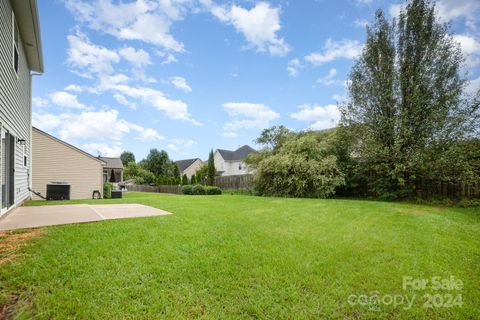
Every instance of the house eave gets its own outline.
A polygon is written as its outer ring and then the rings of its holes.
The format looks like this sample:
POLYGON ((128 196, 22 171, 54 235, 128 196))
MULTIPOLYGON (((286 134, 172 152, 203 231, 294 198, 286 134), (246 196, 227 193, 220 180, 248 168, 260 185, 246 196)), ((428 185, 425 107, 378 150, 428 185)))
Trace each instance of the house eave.
POLYGON ((12 9, 13 9, 26 54, 26 56, 30 70, 39 73, 44 73, 44 68, 43 59, 40 30, 38 9, 36 0, 11 0, 12 9))

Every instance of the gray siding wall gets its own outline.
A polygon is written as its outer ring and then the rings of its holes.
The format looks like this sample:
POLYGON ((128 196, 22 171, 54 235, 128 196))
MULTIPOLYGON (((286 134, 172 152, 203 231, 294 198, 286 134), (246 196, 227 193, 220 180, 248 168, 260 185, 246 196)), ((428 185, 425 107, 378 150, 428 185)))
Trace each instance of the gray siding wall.
POLYGON ((27 167, 24 167, 23 162, 24 147, 16 144, 15 187, 15 203, 17 204, 21 202, 30 195, 28 190, 29 182, 30 153, 31 145, 31 77, 21 37, 20 38, 19 59, 19 72, 17 76, 13 67, 13 50, 12 27, 12 8, 9 0, 0 0, 0 124, 12 134, 18 138, 26 140, 25 152, 28 158, 27 167))

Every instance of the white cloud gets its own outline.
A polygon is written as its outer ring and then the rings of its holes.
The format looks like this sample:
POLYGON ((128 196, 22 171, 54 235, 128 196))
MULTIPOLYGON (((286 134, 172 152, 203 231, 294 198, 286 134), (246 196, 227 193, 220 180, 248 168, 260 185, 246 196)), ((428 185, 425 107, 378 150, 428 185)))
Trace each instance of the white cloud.
POLYGON ((67 51, 67 61, 70 67, 77 69, 78 74, 85 77, 90 77, 94 74, 111 74, 114 70, 112 64, 120 62, 120 57, 114 50, 110 50, 104 47, 95 45, 83 34, 78 32, 76 35, 70 35, 66 37, 69 43, 69 48, 67 51))
POLYGON ((150 56, 147 52, 142 49, 136 50, 135 48, 129 47, 125 47, 119 50, 119 52, 120 56, 137 68, 143 68, 150 64, 151 64, 150 56))
POLYGON ((164 138, 154 129, 144 128, 119 117, 118 111, 114 109, 109 110, 93 111, 83 111, 77 114, 71 113, 52 114, 50 113, 33 113, 33 125, 47 131, 56 131, 61 139, 71 143, 82 140, 94 140, 118 142, 122 140, 123 136, 133 131, 138 133, 137 139, 142 140, 160 140, 164 138))
POLYGON ((242 103, 235 102, 223 103, 223 107, 229 116, 233 117, 234 119, 224 124, 224 135, 230 136, 234 136, 235 131, 242 129, 247 129, 251 128, 262 129, 268 127, 271 121, 280 117, 280 115, 269 107, 262 104, 249 103, 241 102, 242 103))
POLYGON ((154 89, 143 87, 134 87, 124 84, 115 84, 109 85, 108 89, 118 93, 124 96, 127 96, 134 99, 139 99, 143 104, 152 106, 166 113, 164 114, 171 119, 178 120, 188 121, 196 125, 201 125, 201 123, 193 119, 188 110, 187 104, 180 100, 173 100, 168 98, 160 91, 154 89))
POLYGON ((300 70, 303 66, 300 61, 299 59, 293 59, 289 61, 287 66, 287 70, 290 76, 295 77, 299 74, 299 68, 300 70))
POLYGON ((280 17, 280 8, 271 7, 269 3, 265 2, 259 2, 254 7, 249 10, 237 5, 233 5, 229 7, 225 7, 210 5, 210 9, 213 15, 218 18, 221 22, 233 25, 238 33, 242 33, 245 37, 250 47, 255 49, 260 52, 268 52, 273 55, 283 56, 291 50, 289 46, 284 39, 279 37, 276 33, 281 30, 280 17))
POLYGON ((330 85, 342 83, 344 82, 337 80, 334 79, 335 75, 336 77, 337 71, 335 68, 331 68, 326 76, 325 76, 321 78, 317 79, 317 82, 325 85, 330 85))
POLYGON ((52 102, 53 103, 59 106, 68 108, 79 109, 85 109, 86 105, 83 104, 78 101, 77 96, 64 91, 58 91, 49 95, 50 98, 52 102))
POLYGON ((121 147, 121 144, 115 143, 108 143, 110 144, 102 143, 87 143, 82 145, 82 149, 96 156, 98 155, 108 157, 119 157, 120 155, 124 150, 125 149, 121 147))
POLYGON ((368 21, 364 19, 357 19, 354 21, 354 25, 357 27, 362 28, 366 28, 367 24, 368 26, 368 21))
POLYGON ((371 5, 373 1, 374 0, 356 0, 356 4, 360 6, 361 5, 371 5))
POLYGON ((466 59, 466 64, 468 68, 472 68, 476 67, 480 65, 480 41, 473 36, 467 35, 454 35, 453 37, 455 41, 459 43, 463 53, 466 59))
POLYGON ((355 40, 350 40, 346 39, 338 41, 333 41, 332 39, 328 39, 326 42, 322 53, 312 53, 306 56, 305 60, 317 66, 326 63, 330 62, 339 58, 354 59, 359 56, 362 50, 363 46, 359 41, 355 40))
POLYGON ((297 112, 290 115, 292 118, 297 120, 306 122, 311 123, 310 128, 314 130, 319 130, 331 128, 337 126, 340 119, 340 113, 336 105, 318 106, 320 105, 309 105, 307 104, 297 107, 301 110, 297 112))
POLYGON ((39 97, 33 97, 32 100, 32 104, 36 107, 44 107, 48 105, 49 101, 47 99, 39 97))
POLYGON ((192 89, 188 84, 186 79, 185 78, 176 76, 177 77, 173 77, 169 78, 170 82, 176 89, 186 92, 191 92, 192 90, 192 89))
POLYGON ((115 4, 110 0, 98 0, 88 3, 78 0, 66 0, 66 6, 72 13, 78 21, 89 26, 91 29, 104 32, 123 40, 138 40, 158 46, 177 52, 184 52, 184 46, 171 35, 170 29, 173 22, 183 19, 189 1, 175 1, 165 0, 156 2, 145 0, 138 0, 131 2, 122 2, 115 4))
POLYGON ((83 88, 81 86, 73 84, 71 84, 67 86, 63 89, 66 91, 77 92, 82 92, 83 90, 83 88))
POLYGON ((156 130, 149 128, 146 129, 140 130, 140 135, 138 139, 141 140, 145 141, 146 140, 161 140, 165 139, 165 137, 160 135, 156 130))
POLYGON ((155 53, 158 56, 162 58, 166 58, 161 62, 161 65, 167 65, 173 63, 178 62, 178 61, 175 56, 171 53, 165 54, 167 53, 162 52, 157 50, 155 53))
POLYGON ((174 139, 165 147, 168 149, 176 152, 182 150, 187 149, 195 145, 195 141, 194 140, 174 139))
POLYGON ((389 13, 391 17, 397 18, 400 14, 401 10, 405 8, 404 7, 402 4, 391 4, 389 8, 389 13))
POLYGON ((466 88, 466 91, 467 93, 472 95, 477 93, 480 89, 480 77, 478 77, 478 78, 470 80, 466 88))

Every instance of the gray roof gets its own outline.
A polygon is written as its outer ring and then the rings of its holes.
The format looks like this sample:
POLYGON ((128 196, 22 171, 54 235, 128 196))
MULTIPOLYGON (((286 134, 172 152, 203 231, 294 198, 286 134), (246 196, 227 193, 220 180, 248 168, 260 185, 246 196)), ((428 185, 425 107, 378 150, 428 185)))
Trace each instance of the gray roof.
POLYGON ((195 159, 191 159, 179 160, 175 162, 177 165, 180 171, 182 172, 184 171, 193 164, 196 160, 199 160, 202 161, 198 158, 193 158, 195 159))
POLYGON ((247 145, 245 145, 241 147, 234 151, 219 149, 217 150, 223 158, 224 160, 229 161, 238 161, 243 160, 250 154, 254 152, 256 152, 256 150, 247 145))
POLYGON ((120 158, 104 157, 99 156, 98 158, 102 161, 106 163, 106 164, 104 167, 104 168, 109 169, 124 169, 123 164, 120 158))

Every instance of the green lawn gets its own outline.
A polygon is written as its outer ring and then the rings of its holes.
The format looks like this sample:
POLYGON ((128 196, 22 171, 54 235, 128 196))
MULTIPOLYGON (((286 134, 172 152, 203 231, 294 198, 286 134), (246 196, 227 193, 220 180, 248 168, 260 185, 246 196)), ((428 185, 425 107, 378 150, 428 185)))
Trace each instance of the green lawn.
MULTIPOLYGON (((121 200, 81 201, 97 203, 135 202, 153 206, 176 213, 168 216, 118 220, 45 228, 43 236, 30 241, 30 245, 21 248, 22 255, 0 267, 0 301, 7 301, 8 297, 19 296, 14 310, 19 318, 52 319, 80 318, 85 319, 192 319, 196 318, 213 319, 424 319, 480 319, 480 209, 443 208, 410 204, 347 200, 290 199, 227 195, 217 196, 182 196, 131 192, 121 200), (464 282, 461 290, 435 290, 429 285, 426 290, 402 289, 403 276, 423 279, 456 277, 464 282), (406 305, 389 305, 387 295, 415 297, 412 308, 405 310, 406 305), (363 294, 370 296, 376 293, 386 301, 378 303, 374 301, 352 305, 347 301, 363 294), (451 300, 448 294, 461 295, 463 306, 441 307, 438 299, 451 300), (437 294, 436 307, 424 309, 425 294, 437 294)), ((30 205, 40 205, 44 202, 31 202, 30 205)))

